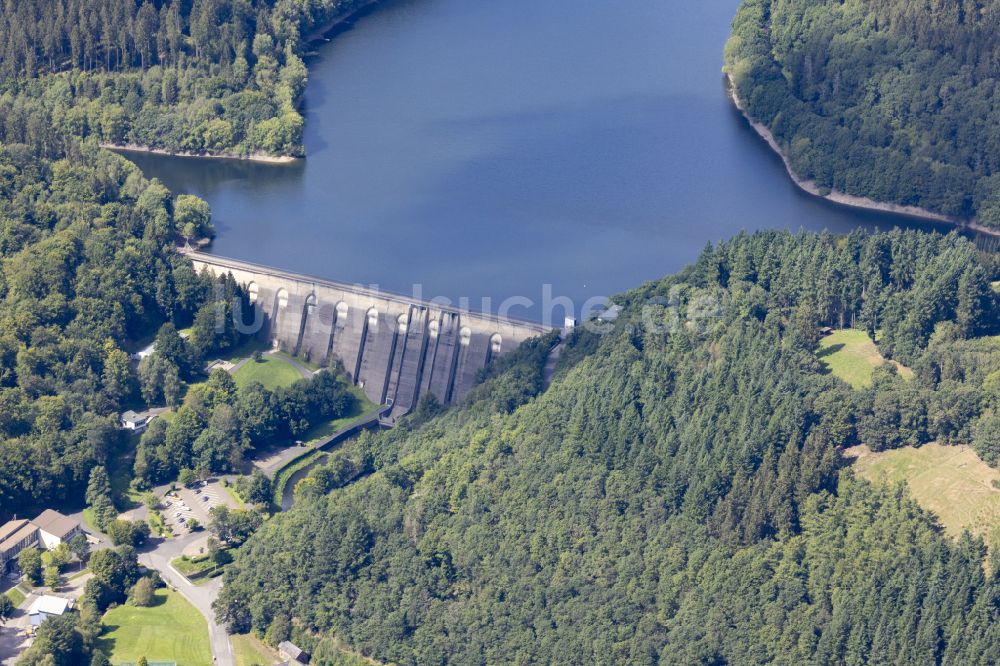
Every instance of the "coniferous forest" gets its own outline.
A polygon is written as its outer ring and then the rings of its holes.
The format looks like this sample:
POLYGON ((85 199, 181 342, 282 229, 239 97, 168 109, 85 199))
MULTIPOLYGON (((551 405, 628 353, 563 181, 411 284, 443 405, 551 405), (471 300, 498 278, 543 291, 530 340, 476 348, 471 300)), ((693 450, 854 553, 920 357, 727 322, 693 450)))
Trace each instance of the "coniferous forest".
POLYGON ((197 0, 190 2, 63 0, 55 2, 32 1, 0 3, 0 20, 6 28, 0 36, 0 142, 29 144, 39 155, 56 156, 67 137, 92 138, 104 144, 129 144, 178 152, 237 155, 302 156, 303 120, 297 109, 308 76, 301 57, 308 45, 307 38, 366 4, 360 0, 326 0, 304 4, 293 0, 197 0))
POLYGON ((922 3, 905 0, 745 0, 739 10, 726 51, 726 68, 748 113, 771 129, 799 177, 814 181, 822 191, 835 190, 880 201, 916 206, 956 218, 973 218, 987 226, 1000 226, 1000 10, 993 0, 960 0, 922 3))
MULTIPOLYGON (((965 239, 908 232, 841 237, 763 231, 706 249, 694 266, 623 296, 624 313, 609 332, 575 334, 548 390, 540 391, 546 344, 525 348, 492 375, 466 405, 433 417, 417 414, 407 428, 360 438, 299 485, 295 509, 271 519, 239 552, 217 603, 218 614, 236 631, 254 631, 274 642, 290 638, 311 648, 316 663, 340 663, 339 640, 365 655, 391 663, 628 663, 632 664, 985 663, 1000 639, 997 565, 978 538, 948 539, 899 485, 893 489, 857 480, 838 451, 861 440, 877 450, 925 442, 971 442, 993 419, 998 395, 988 377, 1000 368, 1000 343, 982 336, 997 329, 998 305, 975 247, 965 239), (916 379, 906 380, 887 367, 879 370, 871 387, 857 392, 826 372, 814 353, 819 326, 847 320, 882 331, 882 350, 915 368, 916 379)), ((996 443, 982 436, 977 445, 984 458, 997 460, 996 443)))
MULTIPOLYGON (((294 508, 278 512, 270 480, 259 470, 232 484, 254 507, 213 512, 211 558, 225 573, 214 611, 225 628, 275 646, 288 639, 310 651, 313 663, 480 664, 991 664, 1000 641, 1000 552, 977 535, 948 533, 904 485, 871 483, 856 472, 844 450, 862 443, 875 453, 931 444, 968 445, 991 467, 1000 463, 1000 261, 961 235, 897 231, 840 235, 761 231, 707 246, 688 268, 616 297, 622 311, 613 322, 591 321, 568 334, 552 376, 545 371, 557 333, 535 339, 489 363, 476 388, 460 404, 442 405, 429 395, 392 430, 367 431, 331 450, 294 488, 294 508), (828 328, 854 329, 884 357, 865 386, 851 387, 816 353, 828 328)), ((147 524, 120 520, 111 495, 246 469, 247 458, 348 414, 355 398, 338 372, 320 369, 275 390, 202 370, 206 362, 249 341, 230 315, 249 309, 250 293, 232 278, 197 274, 176 245, 214 235, 208 203, 168 189, 99 144, 126 144, 197 154, 296 156, 303 154, 301 103, 309 38, 366 4, 361 0, 9 0, 0 4, 0 404, 0 521, 54 507, 74 512, 86 503, 117 549, 98 549, 77 611, 43 625, 21 664, 107 663, 100 644, 105 609, 152 595, 160 574, 142 575, 132 544, 155 539, 147 524), (174 411, 134 437, 121 430, 120 412, 154 405, 174 411), (139 362, 130 352, 155 342, 155 350, 139 362)), ((992 100, 1000 67, 997 8, 987 0, 919 3, 895 0, 743 0, 726 53, 727 69, 748 112, 772 129, 798 173, 823 187, 1000 226, 1000 116, 992 100)), ((3 622, 13 610, 2 595, 3 622)))

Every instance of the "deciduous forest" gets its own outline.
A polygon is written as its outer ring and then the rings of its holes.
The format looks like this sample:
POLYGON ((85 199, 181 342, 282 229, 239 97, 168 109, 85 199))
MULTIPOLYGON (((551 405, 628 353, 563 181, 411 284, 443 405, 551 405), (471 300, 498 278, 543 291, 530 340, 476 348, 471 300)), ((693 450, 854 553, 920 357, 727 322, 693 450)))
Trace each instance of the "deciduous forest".
MULTIPOLYGON (((314 664, 396 663, 747 664, 990 664, 1000 642, 1000 551, 972 533, 949 534, 903 485, 874 484, 855 473, 844 449, 863 443, 874 453, 935 443, 968 445, 990 466, 1000 463, 1000 261, 960 235, 897 231, 840 235, 762 231, 708 246, 688 268, 618 296, 618 318, 592 321, 568 334, 549 384, 545 369, 557 334, 535 338, 488 364, 474 390, 460 404, 442 405, 429 395, 392 430, 367 431, 315 457, 316 466, 295 486, 292 510, 270 513, 276 486, 260 471, 233 481, 234 502, 258 508, 212 508, 207 545, 213 575, 226 568, 214 612, 233 633, 252 633, 272 646, 289 639, 311 652, 314 664), (831 370, 818 349, 829 329, 846 329, 879 359, 864 385, 853 386, 831 370)), ((204 377, 205 361, 248 342, 231 315, 250 309, 250 294, 232 278, 197 274, 176 245, 214 235, 209 205, 195 196, 175 195, 99 144, 130 144, 176 152, 276 157, 303 154, 301 103, 309 39, 364 5, 364 0, 29 0, 0 2, 0 394, 0 520, 46 508, 88 509, 118 548, 90 551, 83 536, 73 540, 93 574, 75 612, 44 623, 24 664, 108 663, 97 647, 103 612, 116 604, 149 605, 161 579, 140 569, 135 548, 172 536, 154 522, 120 520, 112 494, 205 475, 240 471, 248 454, 297 437, 350 411, 354 399, 345 380, 327 368, 271 390, 253 381, 240 385, 224 370, 204 377), (122 431, 119 413, 154 405, 173 408, 136 437, 122 431)), ((985 0, 917 4, 900 0, 743 0, 726 52, 726 68, 748 113, 771 128, 800 176, 835 190, 1000 226, 1000 6, 985 0)), ((45 583, 40 551, 22 549, 27 578, 45 583)))
MULTIPOLYGON (((36 510, 40 505, 81 500, 91 467, 105 464, 121 442, 117 413, 138 396, 138 383, 125 344, 154 333, 167 321, 190 325, 202 309, 211 309, 216 289, 211 278, 196 275, 189 262, 173 252, 174 239, 179 236, 176 200, 160 183, 147 181, 133 164, 109 152, 75 143, 63 158, 49 159, 36 156, 24 144, 0 147, 0 353, 0 512, 6 516, 36 510)), ((227 346, 227 333, 208 325, 200 336, 206 349, 227 346)))

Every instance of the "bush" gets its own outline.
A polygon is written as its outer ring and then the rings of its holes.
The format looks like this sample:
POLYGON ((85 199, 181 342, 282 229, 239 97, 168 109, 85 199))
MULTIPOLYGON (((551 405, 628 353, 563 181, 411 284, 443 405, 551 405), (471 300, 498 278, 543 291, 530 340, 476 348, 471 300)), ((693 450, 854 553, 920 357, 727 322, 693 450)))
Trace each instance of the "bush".
POLYGON ((46 586, 54 589, 58 587, 60 582, 60 577, 58 568, 54 566, 49 566, 44 568, 44 583, 46 586))
POLYGON ((190 469, 186 468, 179 471, 178 482, 185 487, 189 487, 195 484, 197 477, 196 473, 190 469))
POLYGON ((132 521, 114 520, 107 528, 107 532, 113 544, 117 546, 122 545, 138 546, 145 542, 151 533, 150 526, 144 521, 132 521))
POLYGON ((129 604, 138 607, 147 607, 151 605, 154 597, 155 586, 152 580, 148 577, 142 577, 133 587, 129 596, 129 604))

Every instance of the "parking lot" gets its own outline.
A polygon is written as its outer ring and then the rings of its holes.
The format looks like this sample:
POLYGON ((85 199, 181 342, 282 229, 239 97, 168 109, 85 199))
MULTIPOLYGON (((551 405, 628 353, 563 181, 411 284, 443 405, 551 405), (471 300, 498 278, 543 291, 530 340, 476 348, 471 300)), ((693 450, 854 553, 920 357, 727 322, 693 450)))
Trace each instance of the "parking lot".
POLYGON ((175 535, 189 534, 192 519, 196 520, 201 527, 206 527, 211 520, 210 511, 214 506, 225 505, 236 509, 236 504, 226 490, 222 488, 218 481, 211 481, 192 488, 181 488, 172 493, 168 493, 164 499, 162 512, 175 535))

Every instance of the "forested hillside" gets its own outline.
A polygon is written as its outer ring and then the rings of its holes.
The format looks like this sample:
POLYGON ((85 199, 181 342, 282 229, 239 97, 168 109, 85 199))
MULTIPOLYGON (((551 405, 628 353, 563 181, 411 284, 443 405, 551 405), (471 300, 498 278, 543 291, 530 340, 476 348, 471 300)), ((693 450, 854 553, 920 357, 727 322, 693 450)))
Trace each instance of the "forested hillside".
POLYGON ((1000 4, 995 0, 960 0, 924 3, 908 0, 744 0, 733 25, 733 34, 726 48, 726 68, 749 115, 769 126, 800 178, 815 181, 821 191, 835 190, 880 201, 917 206, 945 215, 975 219, 987 225, 1000 227, 1000 4))
MULTIPOLYGON (((205 309, 209 316, 214 290, 213 279, 196 275, 188 261, 173 253, 174 240, 182 234, 210 234, 209 219, 191 215, 190 198, 174 198, 160 183, 147 181, 135 166, 120 157, 91 147, 73 146, 62 159, 40 159, 25 146, 0 146, 0 519, 69 500, 81 501, 91 467, 104 464, 118 443, 118 411, 138 396, 137 376, 124 349, 126 343, 153 334, 164 321, 188 325, 205 309)), ((199 317, 212 324, 198 329, 203 350, 225 345, 228 331, 216 332, 214 317, 199 317)))
POLYGON ((315 664, 342 663, 342 645, 379 660, 401 664, 464 663, 744 664, 751 663, 980 663, 1000 641, 998 560, 984 570, 985 547, 970 536, 951 542, 902 490, 880 489, 855 479, 839 455, 840 448, 863 440, 877 449, 931 441, 962 442, 976 436, 987 449, 996 406, 1000 343, 980 335, 996 330, 998 307, 976 249, 964 239, 907 232, 841 237, 765 232, 711 247, 686 271, 627 294, 620 320, 604 335, 581 331, 572 338, 549 389, 540 392, 546 344, 525 347, 462 405, 433 417, 436 407, 425 403, 407 427, 362 437, 336 454, 298 487, 296 508, 269 521, 240 550, 217 603, 218 615, 236 631, 255 631, 274 644, 289 637, 312 650, 315 664), (815 354, 818 325, 851 323, 882 332, 882 351, 914 367, 917 378, 907 382, 886 365, 869 389, 855 390, 826 372, 815 354))
POLYGON ((47 157, 62 149, 63 136, 83 137, 114 144, 135 144, 174 151, 243 155, 302 155, 302 119, 296 108, 308 77, 301 59, 304 37, 366 4, 363 0, 325 0, 303 3, 292 0, 205 0, 162 2, 123 0, 105 2, 98 0, 0 2, 0 21, 6 27, 0 37, 0 142, 28 144, 47 157))

